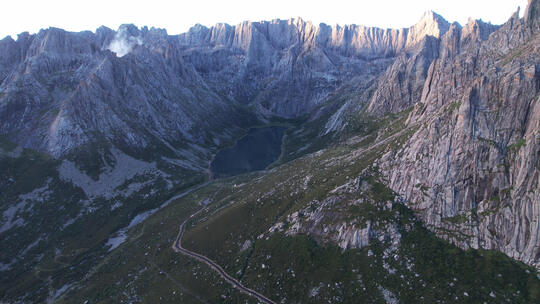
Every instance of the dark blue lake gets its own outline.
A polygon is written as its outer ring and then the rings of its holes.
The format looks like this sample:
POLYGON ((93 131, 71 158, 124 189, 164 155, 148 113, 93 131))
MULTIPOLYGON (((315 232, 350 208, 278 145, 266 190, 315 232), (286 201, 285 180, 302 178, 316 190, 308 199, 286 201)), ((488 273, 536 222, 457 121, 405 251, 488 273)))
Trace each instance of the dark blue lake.
POLYGON ((281 153, 281 147, 282 139, 285 133, 286 127, 267 127, 265 128, 254 128, 250 129, 247 135, 239 140, 235 146, 221 150, 216 156, 211 165, 211 170, 215 177, 220 177, 236 175, 252 171, 263 170, 278 159, 281 153))

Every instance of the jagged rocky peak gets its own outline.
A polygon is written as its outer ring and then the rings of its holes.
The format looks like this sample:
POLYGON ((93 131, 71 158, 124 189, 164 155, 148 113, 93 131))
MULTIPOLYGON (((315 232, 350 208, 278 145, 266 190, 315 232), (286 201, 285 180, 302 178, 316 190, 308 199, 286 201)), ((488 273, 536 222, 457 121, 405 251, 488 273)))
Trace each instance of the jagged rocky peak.
POLYGON ((540 0, 529 0, 526 11, 524 15, 524 17, 525 21, 533 25, 537 25, 540 24, 540 0))
POLYGON ((488 39, 490 34, 499 28, 499 26, 484 22, 485 21, 469 18, 468 23, 464 26, 462 35, 464 39, 469 36, 474 39, 478 39, 484 41, 488 39))
POLYGON ((179 35, 179 38, 182 44, 187 45, 193 46, 196 45, 200 45, 206 42, 206 37, 208 34, 210 30, 206 27, 200 24, 196 24, 190 28, 187 32, 179 35))
POLYGON ((273 49, 285 49, 295 45, 306 47, 311 47, 315 45, 335 49, 348 56, 355 55, 370 58, 384 57, 414 46, 427 36, 439 38, 448 31, 450 24, 438 14, 431 12, 426 12, 417 25, 404 29, 383 29, 352 24, 348 25, 338 25, 330 26, 323 23, 316 25, 299 17, 286 20, 275 19, 271 21, 264 21, 256 22, 246 21, 234 26, 220 23, 210 28, 198 24, 194 26, 186 33, 179 35, 180 44, 191 47, 206 46, 214 47, 221 46, 234 47, 248 51, 252 43, 261 43, 261 39, 266 40, 273 49))
POLYGON ((422 17, 419 22, 410 28, 410 32, 407 44, 410 45, 416 43, 424 37, 427 36, 432 36, 437 38, 441 38, 449 29, 450 23, 443 18, 443 17, 432 11, 426 11, 422 17))
POLYGON ((97 28, 95 32, 96 38, 99 43, 102 47, 108 45, 112 39, 113 39, 116 33, 115 31, 105 26, 99 26, 101 27, 97 28))
POLYGON ((117 33, 124 33, 129 36, 133 36, 136 37, 140 36, 142 31, 138 27, 133 24, 124 24, 120 25, 117 31, 117 33))
POLYGON ((266 24, 266 31, 271 43, 280 49, 285 49, 296 43, 304 45, 307 44, 313 45, 319 29, 319 27, 315 25, 310 21, 306 21, 299 17, 293 18, 287 20, 275 19, 266 24))
MULTIPOLYGON (((399 29, 384 29, 373 27, 369 27, 358 25, 333 26, 328 30, 320 30, 321 36, 328 33, 331 35, 330 44, 336 47, 345 47, 354 49, 361 53, 370 51, 375 53, 380 52, 388 54, 391 53, 396 53, 415 46, 423 40, 427 36, 432 36, 436 38, 440 38, 448 31, 450 24, 441 16, 431 11, 427 11, 422 17, 419 22, 409 28, 399 29)), ((318 37, 318 41, 325 41, 324 37, 318 37)), ((320 27, 326 26, 321 23, 320 27)))
POLYGON ((95 45, 93 45, 95 37, 91 31, 75 32, 69 32, 62 29, 52 27, 50 28, 40 30, 35 36, 28 50, 28 54, 31 56, 36 56, 43 53, 60 54, 92 53, 95 49, 95 45))
MULTIPOLYGON (((233 34, 233 27, 225 23, 217 23, 211 30, 209 39, 210 38, 211 41, 215 41, 218 45, 227 45, 232 38, 233 34)), ((204 28, 205 35, 208 33, 209 29, 199 24, 198 29, 191 27, 190 32, 194 31, 195 32, 202 32, 204 28)))

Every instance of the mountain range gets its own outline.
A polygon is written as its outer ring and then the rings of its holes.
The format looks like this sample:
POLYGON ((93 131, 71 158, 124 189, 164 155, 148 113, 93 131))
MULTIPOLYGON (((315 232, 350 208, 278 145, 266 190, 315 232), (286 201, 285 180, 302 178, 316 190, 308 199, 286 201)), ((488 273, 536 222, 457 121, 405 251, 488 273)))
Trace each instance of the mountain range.
POLYGON ((225 281, 209 267, 173 250, 179 226, 187 223, 183 245, 209 258, 235 279, 278 303, 353 303, 361 294, 367 303, 504 303, 539 303, 540 282, 540 0, 530 0, 522 19, 516 11, 505 24, 495 25, 472 19, 465 25, 450 23, 434 12, 427 12, 415 26, 402 29, 382 29, 355 25, 331 26, 297 19, 221 24, 208 28, 198 24, 181 35, 169 35, 162 29, 123 25, 116 31, 101 26, 94 32, 71 32, 53 28, 0 41, 0 301, 11 303, 116 303, 120 302, 239 303, 258 301, 225 281), (217 179, 212 169, 218 154, 252 136, 249 130, 282 127, 281 154, 267 169, 217 179))

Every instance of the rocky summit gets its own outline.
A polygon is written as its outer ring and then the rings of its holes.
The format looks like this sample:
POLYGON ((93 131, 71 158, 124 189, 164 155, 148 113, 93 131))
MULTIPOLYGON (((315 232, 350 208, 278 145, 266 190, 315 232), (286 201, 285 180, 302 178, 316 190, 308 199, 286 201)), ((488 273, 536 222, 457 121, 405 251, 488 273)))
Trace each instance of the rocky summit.
POLYGON ((466 303, 540 303, 540 0, 530 0, 522 18, 517 10, 502 26, 471 19, 464 25, 449 22, 431 10, 409 29, 383 29, 358 25, 330 26, 297 19, 194 26, 186 33, 170 36, 162 29, 121 25, 117 31, 102 26, 95 31, 71 32, 53 27, 0 40, 0 303, 359 303, 466 303))

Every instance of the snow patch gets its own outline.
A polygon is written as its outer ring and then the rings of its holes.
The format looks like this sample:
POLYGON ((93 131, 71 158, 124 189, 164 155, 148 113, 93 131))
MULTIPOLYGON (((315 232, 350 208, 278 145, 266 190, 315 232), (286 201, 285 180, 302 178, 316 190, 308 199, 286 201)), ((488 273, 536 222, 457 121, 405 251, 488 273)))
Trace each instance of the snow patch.
POLYGON ((45 185, 42 187, 34 189, 33 191, 26 194, 23 194, 18 197, 21 199, 27 201, 34 201, 42 203, 42 202, 47 201, 52 193, 53 192, 49 189, 49 185, 52 180, 52 178, 48 178, 45 185))
POLYGON ((110 210, 112 211, 123 206, 123 203, 118 201, 116 202, 112 205, 110 206, 110 210))
POLYGON ((344 129, 346 125, 347 124, 344 124, 342 119, 343 117, 343 113, 347 107, 347 104, 345 104, 334 114, 332 115, 328 121, 325 126, 325 131, 323 135, 326 135, 332 132, 337 131, 335 132, 340 131, 344 129))
POLYGON ((123 243, 127 240, 127 231, 131 228, 137 225, 142 222, 151 215, 160 209, 158 208, 153 209, 137 215, 133 218, 128 226, 121 229, 117 232, 107 241, 106 246, 111 246, 107 251, 112 251, 123 243))
POLYGON ((27 246, 22 252, 21 255, 23 256, 31 249, 38 245, 43 239, 40 235, 40 237, 32 243, 27 246))
POLYGON ((127 236, 126 231, 120 231, 112 237, 107 241, 106 246, 110 246, 110 249, 109 247, 108 251, 112 251, 113 250, 119 246, 127 240, 127 236))
POLYGON ((92 197, 103 196, 108 200, 117 194, 128 195, 135 191, 145 184, 136 185, 128 189, 125 193, 113 191, 127 180, 133 178, 136 174, 153 173, 163 175, 163 173, 156 168, 155 162, 150 163, 138 160, 127 155, 114 148, 111 152, 114 156, 116 160, 116 165, 114 168, 110 167, 106 168, 105 172, 101 173, 97 182, 84 173, 79 170, 72 161, 64 160, 58 170, 62 180, 68 181, 81 188, 90 199, 92 197))
POLYGON ((54 292, 54 294, 50 294, 50 295, 47 300, 47 303, 54 303, 56 299, 57 299, 69 289, 72 285, 73 284, 66 284, 54 292))
POLYGON ((107 241, 106 246, 110 246, 109 251, 113 250, 119 246, 127 240, 127 234, 128 230, 137 225, 145 220, 150 216, 156 212, 164 208, 174 201, 187 195, 192 192, 201 188, 209 184, 209 182, 205 182, 184 192, 177 195, 171 198, 158 207, 148 211, 139 214, 134 217, 129 224, 129 225, 121 229, 117 232, 107 241))
POLYGON ((74 218, 72 218, 68 220, 63 224, 62 229, 64 229, 74 223, 80 216, 80 214, 78 215, 74 218))
POLYGON ((26 205, 26 201, 22 201, 17 204, 10 207, 6 210, 3 213, 4 224, 0 227, 0 233, 1 233, 17 226, 23 226, 25 221, 21 218, 17 218, 15 221, 14 218, 15 216, 19 211, 24 209, 26 205))

